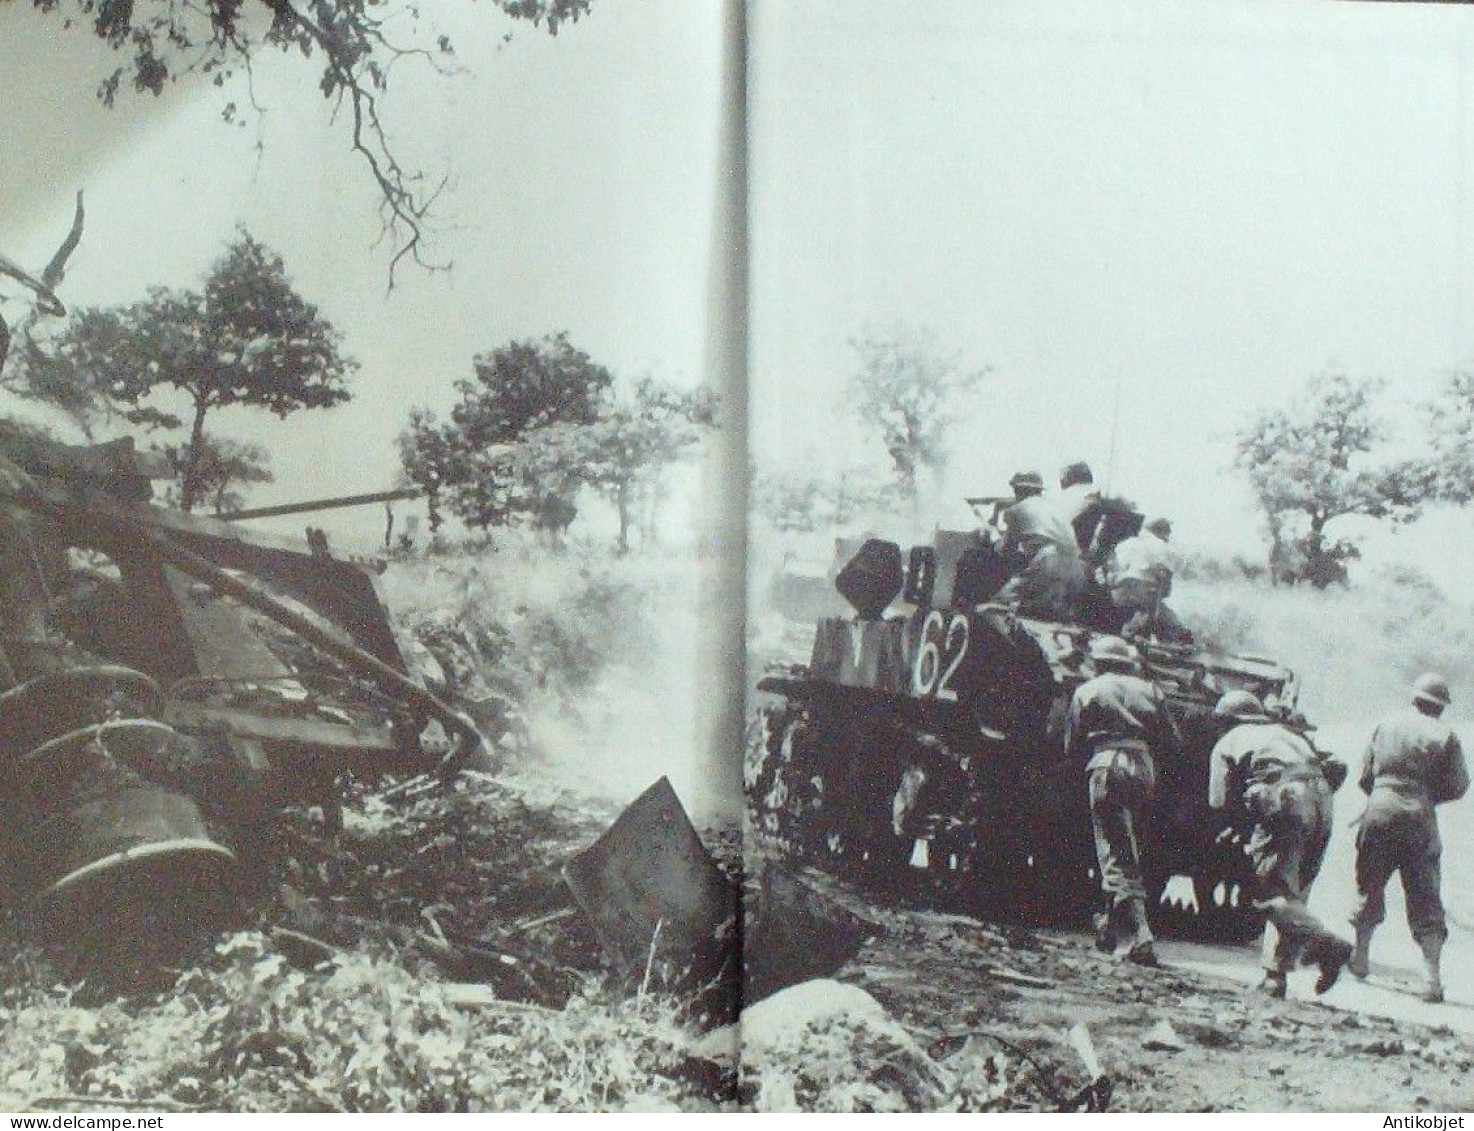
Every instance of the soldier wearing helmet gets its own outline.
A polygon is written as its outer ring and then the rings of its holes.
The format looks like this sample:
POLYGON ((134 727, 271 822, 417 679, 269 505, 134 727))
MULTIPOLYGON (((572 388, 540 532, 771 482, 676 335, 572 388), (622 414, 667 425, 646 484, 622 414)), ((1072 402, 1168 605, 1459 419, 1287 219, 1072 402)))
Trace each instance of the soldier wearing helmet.
POLYGON ((1154 796, 1157 756, 1176 751, 1181 743, 1159 688, 1136 674, 1137 653, 1126 641, 1114 636, 1100 636, 1091 642, 1088 656, 1096 674, 1076 690, 1066 715, 1065 754, 1086 757, 1087 789, 1101 884, 1110 906, 1096 920, 1096 946, 1104 952, 1114 953, 1122 941, 1129 943, 1128 959, 1146 966, 1158 965, 1146 911, 1146 896, 1136 831, 1137 817, 1154 796))
POLYGON ((1018 471, 1010 478, 1009 485, 1013 492, 1013 499, 1009 500, 1005 497, 971 500, 977 503, 991 502, 995 505, 992 517, 982 533, 984 540, 1000 552, 1018 553, 1017 545, 1008 546, 1010 530, 1020 530, 1034 524, 1033 516, 1040 504, 1036 502, 1020 511, 1020 518, 1010 524, 1010 512, 1028 500, 1038 500, 1044 489, 1043 477, 1038 471, 1018 471))
POLYGON ((1010 478, 1009 483, 1015 493, 1016 500, 1021 501, 1026 498, 1041 495, 1044 487, 1042 475, 1037 471, 1018 471, 1010 478))
POLYGON ((1270 717, 1257 697, 1246 691, 1231 691, 1220 697, 1213 714, 1231 726, 1212 750, 1208 802, 1214 810, 1240 804, 1255 822, 1246 850, 1256 870, 1252 899, 1276 929, 1273 935, 1265 931, 1262 991, 1280 999, 1286 995, 1288 972, 1301 962, 1320 966, 1315 991, 1322 994, 1333 986, 1352 953, 1351 945, 1330 932, 1307 908, 1308 893, 1318 873, 1332 830, 1334 787, 1328 779, 1327 761, 1302 735, 1270 717))
POLYGON ((1038 471, 1020 471, 1010 478, 1016 500, 1004 509, 1000 516, 1003 552, 1025 561, 1044 545, 1072 541, 1072 534, 1057 510, 1043 495, 1043 478, 1038 471))
POLYGON ((1010 482, 1017 500, 1002 512, 999 550, 1016 574, 995 597, 996 601, 1016 607, 1022 615, 1059 620, 1073 620, 1088 585, 1088 573, 1079 552, 1074 530, 1055 501, 1043 496, 1043 478, 1037 471, 1015 473, 1010 482))
POLYGON ((1104 574, 1111 601, 1124 619, 1121 631, 1128 636, 1158 636, 1175 642, 1183 633, 1182 627, 1164 603, 1171 592, 1174 571, 1172 551, 1170 546, 1171 524, 1166 518, 1154 518, 1146 523, 1140 532, 1117 545, 1106 564, 1104 574))
POLYGON ((1373 933, 1385 916, 1384 889, 1393 872, 1401 871, 1409 926, 1424 955, 1426 976, 1422 999, 1435 1003, 1443 1000, 1440 964, 1447 928, 1440 892, 1441 841, 1434 807, 1461 798, 1468 790, 1470 778, 1459 739, 1441 716, 1452 700, 1445 679, 1430 673, 1418 678, 1412 690, 1412 709, 1403 709, 1378 725, 1366 751, 1359 783, 1369 799, 1357 833, 1356 877, 1360 903, 1351 921, 1356 930, 1356 948, 1349 967, 1354 975, 1364 978, 1369 972, 1369 950, 1373 933))

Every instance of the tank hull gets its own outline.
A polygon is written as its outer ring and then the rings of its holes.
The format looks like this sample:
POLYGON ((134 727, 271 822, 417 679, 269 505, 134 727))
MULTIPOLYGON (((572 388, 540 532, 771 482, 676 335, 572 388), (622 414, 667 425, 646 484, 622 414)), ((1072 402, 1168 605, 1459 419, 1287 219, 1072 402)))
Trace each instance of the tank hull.
MULTIPOLYGON (((1032 922, 1083 922, 1097 897, 1084 765, 1063 755, 1064 716, 1072 693, 1089 674, 1085 659, 1093 631, 1081 627, 1020 617, 999 606, 918 608, 875 620, 829 618, 818 623, 810 663, 771 672, 757 685, 765 697, 750 730, 746 783, 755 833, 775 848, 895 897, 1032 922)), ((1249 937, 1261 924, 1246 895, 1252 871, 1243 851, 1242 819, 1207 807, 1208 757, 1223 728, 1210 711, 1221 693, 1242 687, 1293 712, 1294 674, 1267 661, 1144 642, 1141 646, 1143 674, 1160 686, 1184 740, 1182 749, 1158 756, 1158 794, 1138 827, 1156 922, 1165 929, 1220 939, 1249 937)))

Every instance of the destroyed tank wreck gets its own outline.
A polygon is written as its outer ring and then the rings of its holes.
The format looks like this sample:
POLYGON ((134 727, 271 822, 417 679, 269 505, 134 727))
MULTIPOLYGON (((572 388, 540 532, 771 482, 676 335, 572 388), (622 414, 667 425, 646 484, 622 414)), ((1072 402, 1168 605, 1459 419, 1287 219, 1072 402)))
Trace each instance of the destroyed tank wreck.
POLYGON ((33 439, 6 449, 35 489, 11 502, 37 568, 26 599, 41 591, 54 636, 37 658, 11 654, 11 688, 0 695, 0 736, 4 749, 0 873, 4 900, 73 976, 138 988, 238 920, 242 901, 262 892, 276 838, 273 816, 286 804, 320 805, 332 820, 341 779, 452 769, 479 758, 485 746, 475 724, 411 678, 368 568, 333 556, 321 536, 301 542, 150 504, 147 461, 127 443, 79 448, 33 439))
MULTIPOLYGON (((835 580, 855 614, 819 620, 809 663, 773 666, 758 683, 760 702, 750 727, 744 780, 754 833, 773 849, 896 897, 1035 923, 1084 922, 1098 890, 1083 767, 1063 754, 1064 721, 1071 695, 1092 673, 1085 662, 1091 638, 1118 626, 1102 622, 1063 623, 1031 618, 990 600, 1008 573, 977 534, 939 532, 934 545, 913 547, 905 565, 897 543, 871 539, 849 558, 835 580)), ((1155 923, 1172 932, 1246 939, 1261 925, 1246 895, 1252 868, 1242 848, 1248 826, 1241 815, 1211 811, 1207 804, 1210 751, 1225 727, 1211 712, 1224 691, 1246 689, 1268 704, 1276 717, 1304 729, 1293 672, 1267 659, 1218 653, 1189 644, 1137 640, 1143 675, 1162 689, 1183 741, 1180 750, 1159 756, 1155 807, 1137 826, 1155 923)), ((1118 523, 1121 538, 1134 531, 1140 516, 1118 523)))

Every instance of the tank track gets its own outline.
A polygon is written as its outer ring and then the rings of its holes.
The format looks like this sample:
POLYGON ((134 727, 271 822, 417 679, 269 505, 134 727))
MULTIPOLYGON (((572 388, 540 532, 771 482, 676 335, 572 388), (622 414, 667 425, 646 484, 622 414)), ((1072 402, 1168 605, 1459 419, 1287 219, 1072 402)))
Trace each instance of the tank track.
MULTIPOLYGON (((986 818, 984 799, 954 778, 943 786, 926 778, 926 768, 949 763, 939 739, 927 750, 924 736, 907 733, 902 743, 875 721, 827 713, 811 704, 785 701, 756 710, 748 726, 744 773, 750 830, 760 850, 821 869, 890 900, 1034 924, 1086 925, 1098 898, 1088 817, 1082 810, 1065 821, 1073 835, 1040 837, 1038 825, 1062 823, 1055 818, 1036 817, 1033 828, 1016 795, 986 818)), ((1242 852, 1241 831, 1229 831, 1199 852, 1177 877, 1152 873, 1152 841, 1144 836, 1152 922, 1163 934, 1242 942, 1256 936, 1263 920, 1247 901, 1250 867, 1242 852)))

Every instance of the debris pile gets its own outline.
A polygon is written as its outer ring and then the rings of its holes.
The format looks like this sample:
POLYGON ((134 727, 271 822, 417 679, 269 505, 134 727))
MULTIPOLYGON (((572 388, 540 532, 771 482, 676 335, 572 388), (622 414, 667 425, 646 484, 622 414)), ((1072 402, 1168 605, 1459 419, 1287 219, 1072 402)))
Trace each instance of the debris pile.
POLYGON ((728 1103, 735 1089, 732 1045, 702 1040, 692 1020, 692 998, 657 971, 641 986, 610 964, 588 919, 574 907, 560 870, 610 824, 609 814, 589 806, 529 806, 513 788, 483 775, 469 774, 450 784, 419 777, 376 788, 354 787, 346 799, 342 832, 332 835, 305 809, 288 809, 275 868, 287 881, 277 902, 260 909, 253 929, 229 936, 164 993, 93 1001, 49 985, 41 957, 27 950, 11 962, 0 1012, 0 1107, 84 1110, 103 1101, 144 1103, 156 1110, 560 1110, 676 1106, 684 1110, 728 1103))

